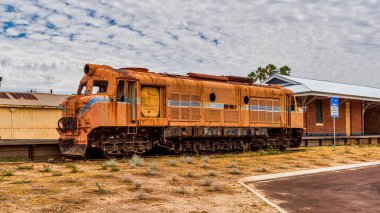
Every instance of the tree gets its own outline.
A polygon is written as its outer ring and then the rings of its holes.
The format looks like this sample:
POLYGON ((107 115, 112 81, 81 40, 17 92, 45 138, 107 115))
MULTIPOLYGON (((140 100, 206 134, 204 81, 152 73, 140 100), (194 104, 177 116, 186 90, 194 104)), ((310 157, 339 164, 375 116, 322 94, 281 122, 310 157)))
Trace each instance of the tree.
POLYGON ((252 78, 254 82, 258 81, 261 82, 271 76, 275 74, 278 74, 285 75, 289 76, 291 72, 291 68, 285 65, 279 68, 272 64, 269 64, 265 67, 259 67, 254 71, 250 72, 248 75, 248 77, 252 78))

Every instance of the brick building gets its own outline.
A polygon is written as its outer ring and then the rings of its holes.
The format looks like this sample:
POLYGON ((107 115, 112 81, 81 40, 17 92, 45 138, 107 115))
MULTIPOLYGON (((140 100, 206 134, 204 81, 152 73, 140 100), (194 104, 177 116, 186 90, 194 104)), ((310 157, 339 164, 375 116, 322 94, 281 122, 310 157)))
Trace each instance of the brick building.
POLYGON ((333 120, 330 115, 330 97, 339 97, 339 118, 336 119, 336 136, 358 136, 380 134, 380 89, 376 88, 323 81, 286 76, 278 75, 273 75, 264 82, 268 84, 276 84, 281 85, 291 90, 296 94, 298 106, 302 107, 304 111, 304 120, 305 136, 329 136, 333 135, 333 120))

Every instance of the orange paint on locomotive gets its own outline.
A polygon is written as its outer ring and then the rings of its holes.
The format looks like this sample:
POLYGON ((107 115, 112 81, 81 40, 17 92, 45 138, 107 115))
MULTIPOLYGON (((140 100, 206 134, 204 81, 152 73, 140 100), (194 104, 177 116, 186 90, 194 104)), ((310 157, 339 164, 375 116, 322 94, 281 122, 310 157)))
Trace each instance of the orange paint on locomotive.
POLYGON ((169 127, 193 128, 197 127, 250 128, 269 128, 302 129, 303 122, 301 110, 296 106, 294 95, 290 90, 277 86, 268 86, 237 82, 217 78, 198 78, 196 74, 189 76, 179 76, 149 72, 142 68, 130 68, 114 69, 110 66, 86 64, 85 69, 85 74, 80 83, 77 94, 68 98, 62 103, 63 113, 58 130, 60 134, 60 146, 63 154, 74 155, 84 155, 89 141, 89 134, 95 130, 100 131, 107 131, 111 128, 125 128, 126 134, 137 133, 137 129, 156 127, 164 128, 169 127))

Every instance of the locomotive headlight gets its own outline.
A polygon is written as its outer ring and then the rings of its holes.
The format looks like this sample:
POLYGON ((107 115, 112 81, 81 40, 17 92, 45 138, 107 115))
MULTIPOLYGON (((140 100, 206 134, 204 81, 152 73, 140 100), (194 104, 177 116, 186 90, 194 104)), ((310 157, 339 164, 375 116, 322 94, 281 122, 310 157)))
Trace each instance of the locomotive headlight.
POLYGON ((102 65, 88 64, 87 63, 84 67, 84 73, 89 76, 93 75, 98 68, 102 67, 102 65))

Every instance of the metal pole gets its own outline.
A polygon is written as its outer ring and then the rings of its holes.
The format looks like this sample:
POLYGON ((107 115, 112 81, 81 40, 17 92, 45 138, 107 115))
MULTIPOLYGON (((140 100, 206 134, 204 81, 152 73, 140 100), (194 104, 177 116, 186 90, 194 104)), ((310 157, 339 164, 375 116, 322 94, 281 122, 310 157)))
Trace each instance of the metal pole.
POLYGON ((333 121, 334 135, 334 144, 333 145, 335 150, 336 142, 336 135, 335 122, 335 118, 334 116, 333 121))

